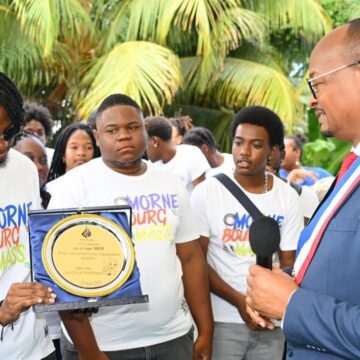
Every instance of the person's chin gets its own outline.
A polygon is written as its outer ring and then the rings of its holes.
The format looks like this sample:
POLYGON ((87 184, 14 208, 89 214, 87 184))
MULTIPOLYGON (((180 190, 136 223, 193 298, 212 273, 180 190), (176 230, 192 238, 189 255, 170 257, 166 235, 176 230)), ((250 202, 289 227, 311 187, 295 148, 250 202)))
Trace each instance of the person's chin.
POLYGON ((249 176, 253 175, 252 169, 250 168, 236 168, 235 174, 236 172, 238 175, 245 176, 249 176))

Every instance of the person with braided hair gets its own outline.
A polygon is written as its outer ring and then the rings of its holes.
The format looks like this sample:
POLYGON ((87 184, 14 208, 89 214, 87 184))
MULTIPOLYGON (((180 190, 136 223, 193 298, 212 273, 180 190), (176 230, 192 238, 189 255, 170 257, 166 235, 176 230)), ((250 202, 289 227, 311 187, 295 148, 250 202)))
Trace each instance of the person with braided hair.
POLYGON ((92 128, 86 124, 80 123, 72 123, 64 128, 59 135, 56 142, 54 154, 49 171, 46 187, 47 191, 51 194, 62 179, 64 174, 76 167, 85 163, 92 159, 100 156, 100 152, 95 139, 92 128))
POLYGON ((181 144, 186 133, 188 131, 193 127, 192 121, 191 117, 178 115, 177 114, 173 117, 168 119, 170 121, 172 128, 172 143, 176 145, 177 145, 181 144))
POLYGON ((24 119, 23 100, 14 83, 4 74, 0 72, 0 350, 1 358, 15 360, 25 359, 30 360, 55 359, 54 350, 45 320, 29 308, 34 304, 53 304, 56 296, 51 289, 38 283, 30 282, 30 265, 29 244, 27 226, 27 210, 40 208, 39 181, 37 169, 30 159, 11 148, 15 136, 20 130, 23 125, 24 119))
POLYGON ((215 138, 209 129, 202 127, 193 127, 186 133, 183 139, 182 144, 186 144, 196 146, 200 149, 206 158, 211 168, 206 171, 206 178, 210 177, 222 172, 232 172, 235 166, 232 154, 225 153, 221 153, 218 149, 215 138))

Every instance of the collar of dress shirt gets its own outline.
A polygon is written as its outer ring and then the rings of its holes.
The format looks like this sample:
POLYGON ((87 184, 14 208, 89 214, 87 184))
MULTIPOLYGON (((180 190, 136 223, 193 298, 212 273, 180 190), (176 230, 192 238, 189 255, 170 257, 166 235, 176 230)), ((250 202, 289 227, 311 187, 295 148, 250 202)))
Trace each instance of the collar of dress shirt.
POLYGON ((360 142, 357 146, 352 148, 351 151, 352 151, 358 156, 360 156, 360 142))

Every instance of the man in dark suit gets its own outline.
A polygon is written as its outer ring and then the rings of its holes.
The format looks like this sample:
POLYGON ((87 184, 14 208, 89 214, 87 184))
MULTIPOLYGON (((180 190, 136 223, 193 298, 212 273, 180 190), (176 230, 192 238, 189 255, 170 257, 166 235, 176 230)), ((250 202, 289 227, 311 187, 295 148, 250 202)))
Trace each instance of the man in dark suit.
POLYGON ((351 142, 353 146, 352 152, 347 156, 334 184, 300 237, 296 260, 292 277, 276 268, 271 271, 255 265, 251 267, 248 282, 247 310, 251 317, 261 326, 271 328, 270 319, 282 319, 282 325, 287 341, 287 359, 305 360, 330 359, 360 359, 360 287, 357 282, 360 271, 360 157, 360 69, 360 18, 351 22, 332 31, 321 40, 314 49, 310 58, 310 78, 308 82, 311 92, 309 103, 319 118, 322 134, 351 142))

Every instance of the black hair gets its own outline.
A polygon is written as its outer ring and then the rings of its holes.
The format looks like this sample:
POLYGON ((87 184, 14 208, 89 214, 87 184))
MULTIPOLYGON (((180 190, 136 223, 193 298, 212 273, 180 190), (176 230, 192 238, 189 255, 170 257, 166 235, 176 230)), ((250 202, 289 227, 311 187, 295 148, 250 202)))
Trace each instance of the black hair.
POLYGON ((134 108, 142 114, 142 110, 140 106, 132 99, 128 96, 123 94, 112 94, 103 100, 96 112, 96 117, 99 118, 99 117, 103 112, 109 108, 119 105, 121 105, 130 106, 134 108))
POLYGON ((217 149, 217 145, 214 137, 210 130, 206 128, 202 127, 193 127, 186 133, 183 139, 182 143, 185 144, 193 145, 199 147, 203 145, 207 145, 213 152, 217 149))
POLYGON ((30 121, 35 120, 41 123, 45 130, 45 134, 47 138, 50 138, 52 135, 53 120, 49 110, 45 107, 35 102, 30 102, 30 101, 24 103, 25 117, 25 124, 29 123, 30 121))
POLYGON ((16 86, 8 76, 1 72, 0 73, 0 104, 5 110, 11 121, 15 133, 19 132, 21 128, 24 124, 24 117, 23 100, 19 91, 16 86))
POLYGON ((270 146, 279 145, 283 143, 284 135, 284 128, 283 124, 278 115, 269 109, 265 107, 259 106, 248 106, 250 107, 245 107, 238 112, 234 117, 231 124, 231 133, 232 139, 234 139, 237 127, 241 124, 250 124, 260 126, 266 129, 269 135, 269 140, 270 146))
POLYGON ((149 137, 156 136, 163 140, 164 141, 171 141, 172 135, 172 128, 170 123, 168 119, 164 117, 160 116, 155 116, 153 117, 148 117, 144 120, 147 133, 149 137))
POLYGON ((91 140, 94 150, 94 154, 93 158, 96 158, 100 156, 100 151, 96 144, 96 141, 92 129, 88 125, 81 123, 73 123, 64 128, 59 135, 56 141, 55 146, 53 158, 51 164, 48 175, 47 182, 49 182, 65 174, 66 166, 63 160, 65 154, 68 141, 70 137, 75 131, 80 130, 85 131, 91 140))
POLYGON ((187 116, 185 116, 175 115, 174 117, 170 118, 169 119, 170 122, 172 126, 174 126, 177 130, 179 135, 184 136, 188 130, 189 131, 193 126, 191 117, 187 116))

